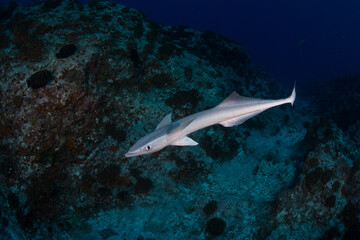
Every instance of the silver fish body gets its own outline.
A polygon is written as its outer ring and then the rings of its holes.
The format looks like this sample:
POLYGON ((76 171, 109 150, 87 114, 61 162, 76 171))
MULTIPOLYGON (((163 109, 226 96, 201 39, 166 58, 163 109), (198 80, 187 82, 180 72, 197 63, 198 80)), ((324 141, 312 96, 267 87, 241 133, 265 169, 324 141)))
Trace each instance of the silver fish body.
POLYGON ((247 120, 270 108, 288 103, 294 103, 296 97, 295 86, 291 95, 287 98, 275 100, 268 100, 244 97, 239 95, 235 92, 229 95, 224 101, 214 108, 202 111, 171 123, 171 114, 169 114, 161 121, 156 130, 150 133, 135 143, 125 155, 127 157, 137 156, 156 152, 169 145, 186 146, 194 146, 198 143, 186 136, 187 135, 200 129, 216 124, 220 124, 226 127, 230 127, 241 124, 247 120))

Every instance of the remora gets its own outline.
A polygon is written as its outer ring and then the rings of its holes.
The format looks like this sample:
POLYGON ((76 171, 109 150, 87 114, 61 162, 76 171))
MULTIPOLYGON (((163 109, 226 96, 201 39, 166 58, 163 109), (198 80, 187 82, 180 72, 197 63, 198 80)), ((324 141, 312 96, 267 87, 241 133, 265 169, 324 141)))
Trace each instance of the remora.
POLYGON ((187 135, 198 130, 212 125, 219 124, 225 127, 230 127, 244 123, 247 120, 270 108, 284 104, 289 103, 293 105, 296 96, 295 85, 292 92, 292 93, 288 98, 273 100, 252 98, 241 96, 235 92, 232 93, 216 107, 196 113, 174 122, 171 122, 171 114, 168 114, 160 123, 155 130, 142 138, 134 144, 126 154, 125 157, 130 157, 153 153, 162 149, 169 145, 184 146, 194 146, 199 144, 187 136, 187 135))

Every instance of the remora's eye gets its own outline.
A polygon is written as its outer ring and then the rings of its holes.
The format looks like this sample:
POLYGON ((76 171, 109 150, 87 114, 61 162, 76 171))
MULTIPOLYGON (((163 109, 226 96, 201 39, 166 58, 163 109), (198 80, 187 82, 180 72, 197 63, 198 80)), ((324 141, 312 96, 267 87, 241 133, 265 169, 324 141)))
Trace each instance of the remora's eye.
POLYGON ((148 144, 146 147, 146 150, 150 150, 151 148, 150 144, 149 146, 148 144))

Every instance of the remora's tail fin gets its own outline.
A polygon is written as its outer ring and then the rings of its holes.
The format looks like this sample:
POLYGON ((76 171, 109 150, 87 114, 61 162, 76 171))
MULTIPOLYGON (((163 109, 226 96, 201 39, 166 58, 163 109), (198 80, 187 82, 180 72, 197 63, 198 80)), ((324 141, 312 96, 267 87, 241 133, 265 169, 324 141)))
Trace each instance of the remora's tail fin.
POLYGON ((295 82, 294 86, 291 96, 287 99, 289 99, 289 104, 290 102, 292 106, 293 106, 296 96, 296 92, 295 87, 296 83, 295 82))

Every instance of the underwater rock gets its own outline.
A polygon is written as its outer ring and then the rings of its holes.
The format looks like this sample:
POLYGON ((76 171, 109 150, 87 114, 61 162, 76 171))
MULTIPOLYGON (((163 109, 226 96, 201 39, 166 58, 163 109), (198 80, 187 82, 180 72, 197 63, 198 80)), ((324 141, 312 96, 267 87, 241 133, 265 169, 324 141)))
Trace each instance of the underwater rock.
POLYGON ((122 130, 124 129, 120 129, 115 125, 110 123, 105 126, 105 134, 110 136, 120 143, 126 140, 126 131, 122 130))
POLYGON ((8 202, 11 208, 16 209, 19 207, 19 201, 18 197, 14 194, 10 192, 7 197, 8 198, 8 202))
POLYGON ((234 42, 230 40, 225 38, 220 35, 210 31, 206 31, 201 34, 201 41, 195 46, 193 50, 195 54, 202 58, 209 60, 214 64, 217 64, 227 66, 231 66, 238 69, 237 74, 243 77, 252 75, 252 69, 248 67, 251 63, 250 59, 246 51, 242 47, 238 45, 234 45, 234 42), (231 47, 227 47, 228 44, 233 46, 231 47))
POLYGON ((3 49, 8 47, 10 43, 10 40, 4 32, 0 32, 0 49, 3 49))
POLYGON ((343 130, 346 131, 350 127, 355 124, 359 121, 360 111, 360 75, 344 75, 326 83, 326 85, 321 87, 320 91, 319 98, 315 101, 320 110, 324 117, 334 120, 337 125, 343 130), (341 92, 341 94, 333 94, 337 92, 341 92))
POLYGON ((110 189, 106 187, 99 187, 97 190, 98 193, 100 197, 108 197, 112 196, 112 193, 110 189))
POLYGON ((129 191, 123 190, 124 191, 120 191, 118 194, 118 197, 121 201, 126 202, 128 203, 132 201, 133 199, 129 191))
POLYGON ((49 11, 50 10, 54 9, 60 6, 63 1, 64 0, 46 0, 43 5, 43 7, 44 9, 49 11))
POLYGON ((222 160, 226 160, 231 159, 235 156, 237 152, 233 150, 237 149, 237 148, 239 144, 235 139, 231 137, 232 133, 232 131, 230 130, 226 130, 222 129, 221 130, 219 126, 214 127, 218 133, 219 137, 224 139, 224 141, 215 142, 208 136, 203 137, 200 142, 200 147, 204 149, 206 153, 206 155, 214 159, 222 160))
POLYGON ((360 223, 358 219, 358 215, 360 214, 360 207, 357 205, 352 204, 354 203, 347 203, 342 212, 338 215, 342 220, 346 228, 345 235, 344 233, 343 239, 357 239, 360 233, 360 223))
POLYGON ((342 234, 341 233, 337 227, 332 227, 324 233, 321 238, 318 239, 321 240, 334 239, 338 239, 340 238, 342 234))
POLYGON ((103 238, 101 239, 105 240, 113 236, 118 235, 118 233, 112 229, 111 228, 107 228, 102 230, 99 232, 99 235, 103 238))
POLYGON ((18 4, 14 1, 10 1, 6 7, 0 6, 0 22, 5 20, 9 18, 17 7, 18 7, 18 4))
POLYGON ((192 89, 187 91, 183 90, 180 90, 176 92, 170 97, 165 100, 165 103, 169 106, 178 111, 180 111, 180 116, 184 116, 189 115, 193 112, 189 111, 197 107, 199 103, 203 98, 200 94, 199 96, 199 91, 195 89, 192 89))
POLYGON ((74 54, 77 50, 76 46, 73 44, 68 44, 70 45, 66 45, 62 47, 59 51, 60 52, 56 54, 56 57, 59 59, 61 59, 69 57, 74 54))
POLYGON ((24 36, 25 39, 20 41, 15 41, 15 45, 18 47, 19 51, 19 55, 20 59, 24 61, 37 62, 41 61, 42 57, 44 53, 44 43, 39 39, 35 36, 24 36))
POLYGON ((38 89, 44 87, 51 81, 54 79, 53 75, 50 71, 46 70, 43 70, 39 71, 30 76, 30 77, 27 81, 27 86, 33 89, 38 89))
POLYGON ((203 160, 197 159, 196 160, 194 155, 190 153, 188 153, 185 157, 181 157, 174 155, 176 154, 170 155, 170 160, 171 158, 174 162, 175 160, 176 168, 170 171, 169 172, 169 176, 170 176, 176 181, 184 184, 188 184, 192 182, 193 180, 197 178, 201 178, 207 176, 209 173, 208 169, 206 168, 206 164, 203 160))
POLYGON ((129 57, 131 61, 132 61, 136 68, 140 67, 140 58, 138 53, 135 49, 131 49, 129 53, 129 57))
POLYGON ((211 201, 207 204, 206 205, 203 210, 204 213, 208 216, 209 216, 215 213, 218 207, 217 201, 211 200, 213 201, 211 201))
POLYGON ((137 193, 141 194, 145 194, 149 192, 154 186, 152 181, 148 178, 139 177, 138 176, 137 181, 134 187, 134 191, 137 193))
POLYGON ((338 215, 344 212, 346 200, 348 194, 353 196, 352 193, 345 194, 339 191, 341 183, 351 189, 351 192, 356 191, 356 187, 351 187, 344 183, 353 175, 356 171, 349 175, 351 166, 347 165, 355 159, 354 152, 349 151, 348 146, 344 139, 342 131, 333 123, 323 121, 321 125, 313 124, 319 127, 311 131, 314 131, 305 138, 313 143, 311 150, 305 149, 306 159, 301 174, 297 177, 297 181, 292 188, 280 193, 274 206, 275 218, 278 224, 277 229, 287 227, 295 223, 297 229, 310 223, 326 228, 326 232, 320 233, 314 229, 310 231, 319 235, 338 234, 337 231, 331 230, 334 227, 332 223, 334 216, 338 215), (337 152, 329 146, 336 146, 337 152), (317 206, 315 209, 307 206, 317 206), (341 168, 335 167, 340 165, 341 168))
MULTIPOLYGON (((7 227, 9 223, 8 218, 7 220, 4 216, 1 221, 2 221, 2 226, 6 228, 7 227)), ((3 231, 4 231, 4 229, 0 229, 3 231)))
POLYGON ((116 185, 119 180, 120 169, 118 165, 112 165, 105 167, 98 175, 99 182, 104 185, 112 186, 116 185))
MULTIPOLYGON (((171 76, 172 75, 161 73, 163 74, 157 74, 146 79, 146 82, 148 86, 152 87, 153 86, 159 89, 164 89, 162 88, 171 87, 173 84, 174 86, 174 81, 171 76)), ((150 89, 147 90, 151 90, 151 88, 150 89)))
POLYGON ((166 43, 167 44, 163 44, 160 48, 159 46, 158 52, 159 58, 162 59, 166 59, 174 54, 177 49, 177 47, 176 46, 172 44, 166 43))
POLYGON ((215 217, 217 218, 213 218, 207 221, 205 231, 211 235, 212 236, 220 236, 224 231, 226 226, 226 222, 223 219, 219 218, 215 217))
POLYGON ((326 206, 330 208, 334 207, 336 202, 336 196, 332 195, 330 197, 326 198, 325 203, 326 206))

